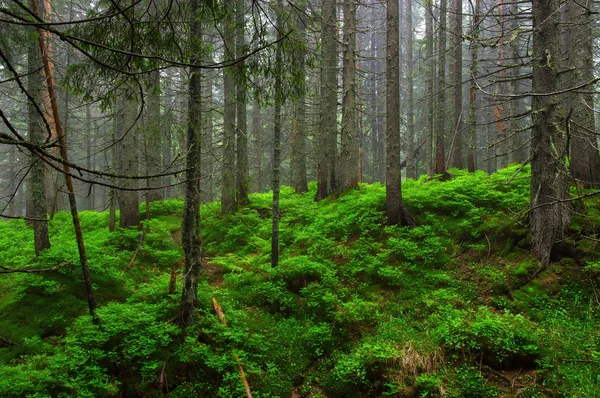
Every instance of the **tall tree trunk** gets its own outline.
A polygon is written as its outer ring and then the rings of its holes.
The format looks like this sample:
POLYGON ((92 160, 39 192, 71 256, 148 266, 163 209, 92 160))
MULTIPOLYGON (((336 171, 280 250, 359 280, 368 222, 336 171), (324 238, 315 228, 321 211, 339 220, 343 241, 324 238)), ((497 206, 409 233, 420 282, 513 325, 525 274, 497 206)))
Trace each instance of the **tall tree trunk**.
POLYGON ((406 24, 406 55, 407 69, 406 73, 407 101, 407 159, 406 172, 407 178, 417 179, 417 162, 415 150, 414 103, 414 65, 413 44, 414 40, 413 25, 413 21, 412 0, 406 0, 406 12, 405 16, 406 24))
MULTIPOLYGON (((54 81, 54 71, 49 60, 49 56, 41 28, 38 28, 38 39, 39 47, 41 52, 48 96, 57 139, 60 147, 60 156, 63 162, 63 170, 68 191, 68 195, 72 219, 78 250, 88 305, 89 312, 95 322, 99 321, 97 320, 95 313, 96 304, 88 266, 87 255, 84 243, 83 236, 79 219, 70 167, 65 137, 63 133, 58 107, 54 81)), ((38 13, 38 8, 35 2, 33 6, 34 15, 38 13)))
MULTIPOLYGON (((272 213, 272 236, 271 259, 271 267, 277 267, 279 260, 279 215, 280 179, 281 147, 281 111, 283 99, 281 75, 283 74, 283 49, 280 42, 276 43, 275 64, 274 100, 273 149, 273 162, 272 185, 273 196, 272 213)), ((277 38, 279 41, 282 37, 282 0, 278 0, 279 11, 276 18, 277 38)))
POLYGON ((262 127, 261 112, 260 105, 258 99, 255 99, 253 103, 253 131, 256 140, 257 162, 256 190, 259 192, 263 192, 263 187, 262 164, 263 145, 262 134, 262 127))
POLYGON ((358 183, 357 160, 357 154, 355 142, 356 128, 356 85, 355 80, 356 64, 355 60, 356 38, 356 5, 355 0, 344 0, 344 39, 343 80, 342 117, 341 140, 340 163, 340 190, 355 189, 358 183))
MULTIPOLYGON (((33 222, 34 238, 34 245, 36 256, 43 250, 50 248, 50 244, 48 232, 47 209, 45 186, 44 182, 46 173, 43 161, 37 156, 31 155, 27 190, 28 194, 29 210, 27 216, 38 220, 33 222)), ((45 141, 44 132, 45 123, 43 118, 38 111, 44 109, 42 97, 43 82, 42 59, 40 55, 40 49, 37 44, 32 44, 28 51, 28 91, 37 105, 28 102, 27 106, 28 112, 28 135, 31 142, 41 144, 45 141)), ((32 0, 32 6, 37 9, 41 18, 45 18, 43 0, 32 0)), ((48 130, 46 134, 52 134, 48 130)))
MULTIPOLYGON (((117 107, 117 112, 116 133, 117 143, 116 147, 117 155, 116 170, 118 174, 126 176, 134 176, 138 175, 139 168, 138 159, 138 144, 136 120, 138 111, 138 105, 135 99, 129 98, 126 92, 122 91, 119 95, 117 107)), ((119 186, 129 190, 118 190, 116 195, 120 210, 119 223, 121 228, 139 227, 140 223, 139 202, 139 192, 131 189, 137 189, 139 185, 137 179, 119 178, 119 186)))
POLYGON ((477 84, 476 80, 478 71, 478 54, 480 30, 480 26, 481 0, 475 0, 475 4, 472 19, 472 28, 471 55, 470 76, 471 74, 469 105, 469 122, 467 166, 469 172, 475 172, 476 168, 475 158, 476 154, 477 118, 477 84))
POLYGON ((463 133, 463 116, 462 57, 462 0, 453 0, 454 4, 452 41, 453 51, 453 68, 452 72, 453 98, 454 106, 453 119, 452 155, 452 163, 455 168, 463 168, 463 157, 462 153, 463 141, 462 137, 463 133))
POLYGON ((434 133, 434 120, 435 100, 434 85, 435 65, 434 52, 433 15, 433 0, 426 0, 425 6, 426 38, 426 67, 425 114, 426 153, 426 171, 429 176, 433 176, 435 170, 434 161, 434 144, 435 140, 434 133))
MULTIPOLYGON (((223 120, 224 125, 223 130, 223 165, 222 178, 221 197, 222 213, 227 214, 235 211, 236 207, 235 165, 236 159, 235 145, 236 137, 235 133, 236 111, 235 97, 236 91, 236 84, 233 70, 234 66, 223 69, 224 90, 223 88, 224 107, 223 120)), ((235 30, 234 21, 229 20, 225 20, 224 24, 225 58, 232 61, 235 57, 235 30)))
MULTIPOLYGON (((160 98, 159 90, 160 86, 160 72, 154 71, 149 74, 149 90, 147 98, 147 112, 145 122, 145 155, 146 170, 148 175, 154 175, 159 174, 162 170, 162 142, 160 98)), ((164 199, 164 189, 160 188, 146 191, 145 195, 147 202, 152 202, 164 199)), ((163 186, 163 177, 150 178, 147 182, 147 186, 154 188, 163 186)))
MULTIPOLYGON (((509 137, 509 163, 519 163, 527 161, 525 141, 523 136, 524 134, 521 120, 525 112, 525 108, 523 98, 514 98, 509 102, 510 108, 509 137)), ((517 35, 517 39, 511 39, 510 48, 510 55, 511 63, 514 65, 509 72, 510 76, 510 91, 511 95, 517 96, 521 94, 521 85, 520 74, 521 69, 519 65, 521 61, 520 41, 517 35)), ((509 22, 509 27, 511 31, 511 38, 518 33, 519 25, 519 21, 516 17, 519 13, 519 2, 513 2, 510 6, 510 13, 512 17, 509 22)))
POLYGON ((438 41, 438 72, 437 106, 438 112, 437 116, 436 139, 435 147, 436 153, 435 171, 438 175, 446 172, 445 157, 445 139, 446 117, 446 40, 447 34, 446 30, 447 0, 440 0, 439 6, 440 10, 440 21, 438 41))
MULTIPOLYGON (((509 133, 508 129, 507 116, 505 105, 507 103, 505 99, 498 98, 494 107, 495 124, 498 135, 496 152, 497 158, 497 168, 505 168, 508 164, 508 154, 509 150, 508 139, 509 133)), ((497 50, 497 67, 499 68, 498 77, 499 82, 496 85, 496 93, 499 94, 507 92, 506 74, 505 70, 506 54, 506 40, 505 23, 506 5, 503 0, 498 0, 498 17, 500 29, 497 50)))
MULTIPOLYGON (((306 85, 303 83, 300 94, 294 102, 293 134, 292 157, 292 164, 291 166, 293 178, 293 184, 297 193, 300 194, 308 191, 306 156, 307 127, 306 122, 306 85)), ((305 23, 300 17, 296 17, 295 23, 298 36, 301 40, 305 40, 305 23)), ((303 50, 300 50, 297 55, 298 59, 298 66, 300 70, 300 75, 304 77, 306 76, 305 54, 303 50)))
POLYGON ((321 30, 322 34, 321 43, 322 50, 321 81, 321 101, 318 137, 318 173, 317 177, 318 185, 316 199, 320 200, 325 198, 337 190, 336 172, 337 144, 337 92, 338 84, 337 73, 336 0, 322 0, 322 25, 321 30))
MULTIPOLYGON (((575 92, 569 94, 565 102, 571 106, 565 109, 565 114, 570 115, 569 128, 571 171, 575 179, 582 182, 585 187, 600 186, 600 159, 596 135, 593 93, 593 87, 587 86, 575 92)), ((567 48, 568 64, 573 70, 568 75, 567 87, 576 87, 591 82, 594 78, 594 67, 593 44, 591 11, 589 3, 582 3, 572 0, 566 0, 568 21, 568 44, 567 48)))
POLYGON ((186 177, 184 207, 183 211, 181 239, 184 252, 184 274, 183 287, 180 305, 179 324, 184 327, 193 325, 195 321, 195 311, 197 304, 198 279, 202 265, 201 261, 202 251, 201 241, 200 206, 201 201, 200 192, 201 166, 201 113, 202 90, 201 83, 201 69, 197 66, 201 65, 200 51, 199 47, 202 40, 201 22, 199 20, 200 0, 191 0, 191 14, 196 17, 192 19, 190 33, 190 37, 193 48, 190 64, 195 66, 190 67, 188 118, 186 153, 186 177))
POLYGON ((400 86, 399 81, 400 77, 399 32, 399 4, 397 0, 387 0, 387 12, 386 19, 387 23, 386 74, 386 216, 390 225, 403 225, 403 205, 401 193, 400 152, 400 86))
POLYGON ((560 90, 561 56, 559 14, 559 0, 532 0, 533 28, 533 74, 532 87, 535 94, 532 100, 533 123, 532 138, 531 183, 531 201, 530 224, 532 252, 544 267, 549 264, 553 247, 563 239, 571 217, 569 201, 569 191, 566 158, 568 152, 565 128, 565 118, 561 104, 562 96, 548 94, 560 90))
MULTIPOLYGON (((237 127, 236 131, 237 139, 237 149, 236 186, 237 187, 236 198, 238 205, 243 206, 250 202, 248 197, 249 183, 248 156, 247 123, 247 98, 246 94, 247 88, 247 80, 244 61, 240 61, 237 65, 240 73, 236 83, 236 91, 237 101, 236 105, 237 121, 237 127)), ((237 58, 243 57, 247 52, 245 36, 245 14, 247 6, 247 0, 237 0, 236 9, 236 54, 237 58)))

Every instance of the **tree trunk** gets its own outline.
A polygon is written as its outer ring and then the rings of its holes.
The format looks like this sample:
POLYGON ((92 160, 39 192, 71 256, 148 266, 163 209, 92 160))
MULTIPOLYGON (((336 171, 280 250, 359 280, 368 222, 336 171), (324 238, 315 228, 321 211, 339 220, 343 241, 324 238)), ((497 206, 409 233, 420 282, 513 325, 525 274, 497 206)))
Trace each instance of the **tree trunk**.
POLYGON ((426 39, 426 67, 425 114, 426 155, 426 171, 429 176, 433 176, 435 168, 434 163, 434 144, 435 140, 434 133, 434 121, 435 99, 434 86, 435 64, 434 53, 433 49, 434 45, 433 24, 433 0, 426 0, 425 20, 426 24, 426 31, 425 35, 426 39))
POLYGON ((532 140, 530 224, 532 252, 544 267, 550 262, 552 250, 556 243, 563 239, 571 217, 569 202, 569 191, 566 158, 568 152, 565 128, 565 119, 561 104, 562 96, 546 94, 560 90, 561 56, 559 16, 559 0, 534 0, 532 4, 533 26, 533 74, 532 87, 535 94, 532 100, 533 123, 532 140))
MULTIPOLYGON (((240 73, 236 83, 236 91, 237 101, 236 105, 237 121, 237 127, 236 131, 237 139, 236 196, 237 204, 241 206, 247 205, 250 202, 248 197, 249 183, 248 158, 247 121, 247 98, 246 94, 247 88, 247 80, 245 68, 245 63, 242 61, 237 64, 240 73)), ((236 56, 239 58, 243 57, 247 52, 244 26, 246 9, 248 4, 247 0, 237 0, 236 9, 236 56)))
MULTIPOLYGON (((224 68, 223 73, 224 86, 223 93, 224 102, 223 125, 223 163, 221 197, 222 213, 227 214, 235 211, 236 207, 235 165, 236 159, 235 145, 236 137, 235 133, 236 111, 235 97, 236 91, 236 83, 233 75, 234 71, 232 70, 235 66, 224 68)), ((226 20, 223 27, 225 46, 225 58, 231 60, 235 58, 235 27, 233 21, 226 20)))
POLYGON ((439 56, 438 65, 438 74, 437 107, 438 112, 437 117, 436 141, 435 145, 436 151, 435 173, 442 174, 446 172, 445 157, 445 138, 446 116, 446 28, 447 0, 440 0, 440 16, 439 18, 440 22, 438 42, 438 52, 439 56))
POLYGON ((469 95, 469 124, 467 164, 468 171, 472 173, 476 171, 476 154, 477 118, 477 84, 476 80, 478 71, 478 54, 480 30, 480 26, 481 0, 475 0, 475 4, 472 19, 472 33, 473 39, 471 43, 471 59, 470 72, 471 78, 469 95))
MULTIPOLYGON (((565 109, 565 114, 570 115, 569 124, 569 130, 571 170, 573 177, 587 188, 600 185, 600 159, 596 134, 594 109, 593 86, 587 86, 577 91, 569 94, 565 103, 571 105, 565 109)), ((568 34, 568 43, 567 47, 568 65, 573 69, 567 76, 567 87, 574 87, 583 85, 590 82, 594 79, 594 68, 593 45, 591 10, 587 8, 589 4, 583 4, 573 0, 567 0, 568 34)))
POLYGON ((336 171, 337 145, 337 92, 338 84, 337 73, 336 0, 322 0, 322 34, 321 43, 322 49, 321 82, 321 101, 318 137, 318 173, 317 177, 318 185, 316 199, 320 200, 325 198, 337 190, 336 171))
MULTIPOLYGON (((160 86, 160 72, 154 71, 149 74, 149 83, 147 101, 147 111, 145 123, 145 155, 146 170, 148 175, 154 175, 159 174, 162 170, 162 142, 160 98, 159 90, 160 86)), ((148 203, 164 199, 164 189, 160 188, 146 191, 145 195, 148 203)), ((151 178, 147 181, 147 186, 154 188, 163 186, 163 177, 151 178)))
POLYGON ((407 161, 406 172, 407 178, 417 179, 417 162, 415 150, 414 104, 414 65, 413 44, 414 40, 413 25, 413 21, 412 0, 406 0, 406 13, 405 17, 406 23, 406 56, 407 70, 406 72, 407 104, 407 161))
MULTIPOLYGON (((304 84, 298 97, 295 101, 294 105, 292 159, 292 166, 293 184, 297 193, 300 194, 308 191, 306 156, 307 127, 306 122, 306 85, 304 84)), ((300 50, 297 55, 301 76, 305 77, 306 73, 305 54, 303 50, 300 50)), ((305 25, 300 17, 296 17, 296 29, 301 40, 305 40, 305 25)))
MULTIPOLYGON (((137 117, 138 107, 136 100, 128 97, 126 92, 122 91, 118 97, 117 112, 116 133, 117 143, 116 147, 117 155, 116 170, 118 174, 126 176, 134 176, 138 175, 139 168, 138 161, 138 150, 137 127, 135 123, 137 117)), ((131 190, 118 190, 116 194, 120 210, 119 223, 121 228, 139 227, 140 223, 139 202, 139 192, 131 189, 137 189, 139 185, 137 179, 120 178, 118 182, 120 187, 127 188, 131 190)))
MULTIPOLYGON (((195 311, 197 304, 198 279, 202 265, 201 260, 202 252, 200 232, 201 232, 200 215, 201 145, 201 104, 202 100, 201 69, 195 66, 190 67, 188 118, 186 150, 186 174, 185 193, 181 237, 184 254, 184 276, 182 293, 180 305, 179 324, 183 327, 193 325, 195 321, 195 311)), ((191 53, 190 65, 201 65, 200 51, 199 47, 202 39, 201 26, 198 15, 201 0, 191 0, 191 12, 193 16, 190 32, 191 43, 195 47, 191 53)))
POLYGON ((357 154, 355 142, 356 128, 356 89, 355 76, 356 64, 355 60, 356 38, 356 5, 355 0, 344 0, 344 43, 343 74, 342 122, 341 135, 340 168, 340 188, 342 191, 356 188, 358 182, 357 161, 357 154))
MULTIPOLYGON (((44 180, 46 172, 43 161, 37 156, 31 155, 27 190, 28 194, 29 210, 27 216, 41 221, 33 221, 34 239, 34 245, 36 256, 43 250, 50 248, 50 244, 48 232, 47 205, 44 180)), ((40 49, 37 44, 32 44, 28 51, 28 91, 37 105, 37 110, 35 105, 29 101, 27 105, 28 115, 28 133, 29 141, 40 145, 45 141, 44 132, 47 126, 38 110, 44 109, 42 89, 44 85, 42 66, 42 59, 40 53, 40 49)), ((43 1, 39 0, 31 0, 38 2, 34 7, 38 9, 41 18, 45 17, 43 1)), ((48 130, 46 134, 52 134, 48 130)))
POLYGON ((462 0, 454 0, 454 11, 453 15, 454 19, 452 36, 453 56, 453 66, 452 75, 453 95, 454 109, 453 116, 452 161, 452 165, 457 168, 463 168, 463 157, 462 153, 463 141, 462 137, 463 133, 463 115, 462 58, 462 0))
POLYGON ((400 77, 399 34, 399 4, 397 0, 387 0, 387 12, 386 19, 387 23, 386 74, 386 195, 386 215, 390 225, 403 225, 403 207, 401 191, 400 152, 400 88, 399 81, 400 77))
MULTIPOLYGON (((274 102, 273 152, 273 162, 272 185, 273 196, 272 213, 272 236, 271 259, 271 267, 277 267, 279 259, 279 218, 280 174, 281 152, 281 109, 283 100, 281 75, 283 74, 283 48, 279 41, 276 45, 275 62, 274 102)), ((282 36, 282 21, 281 10, 280 8, 276 18, 277 35, 277 39, 280 40, 282 36)), ((277 4, 281 9, 282 5, 282 0, 278 0, 277 4)))

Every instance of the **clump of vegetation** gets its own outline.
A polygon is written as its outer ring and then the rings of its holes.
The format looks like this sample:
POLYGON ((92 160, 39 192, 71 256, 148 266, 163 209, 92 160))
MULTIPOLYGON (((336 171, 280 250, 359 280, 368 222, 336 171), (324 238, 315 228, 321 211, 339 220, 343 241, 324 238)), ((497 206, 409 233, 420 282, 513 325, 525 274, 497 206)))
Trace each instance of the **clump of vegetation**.
POLYGON ((293 390, 305 396, 356 397, 364 396, 451 397, 513 396, 593 396, 600 386, 600 346, 596 247, 578 244, 580 256, 576 262, 563 257, 546 270, 539 270, 527 251, 517 249, 523 238, 520 213, 528 202, 528 171, 510 167, 495 174, 453 172, 454 179, 408 181, 403 188, 406 202, 418 221, 416 228, 387 226, 384 214, 385 188, 379 184, 365 185, 338 198, 313 202, 314 190, 298 197, 290 188, 282 188, 281 260, 277 268, 270 267, 270 218, 264 214, 270 205, 270 194, 251 194, 252 203, 235 214, 222 216, 218 204, 208 203, 202 209, 205 267, 198 293, 198 324, 184 332, 175 324, 181 285, 177 279, 173 295, 172 271, 180 278, 182 254, 179 242, 179 214, 183 203, 175 200, 153 203, 142 230, 108 231, 106 213, 83 212, 81 216, 87 244, 92 277, 98 296, 98 324, 93 324, 87 312, 68 215, 59 213, 50 224, 52 248, 35 260, 29 225, 19 220, 0 223, 0 253, 3 270, 22 267, 49 268, 47 272, 1 274, 0 327, 0 391, 2 396, 80 396, 153 395, 230 397, 245 395, 238 368, 242 366, 255 397, 289 396, 293 390), (228 322, 226 326, 215 315, 213 299, 220 303, 228 322), (19 251, 11 242, 23 242, 19 251))

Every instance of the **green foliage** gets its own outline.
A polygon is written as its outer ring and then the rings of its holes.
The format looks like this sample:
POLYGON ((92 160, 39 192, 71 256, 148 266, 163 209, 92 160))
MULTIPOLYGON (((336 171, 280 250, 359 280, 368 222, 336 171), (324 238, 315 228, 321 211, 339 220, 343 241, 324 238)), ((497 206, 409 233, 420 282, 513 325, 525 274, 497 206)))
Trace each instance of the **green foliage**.
POLYGON ((183 332, 172 323, 178 313, 182 257, 179 239, 181 200, 153 202, 142 231, 128 230, 107 231, 107 213, 81 212, 101 325, 92 324, 87 312, 70 219, 67 213, 59 213, 50 224, 52 248, 34 259, 31 228, 22 221, 0 222, 0 263, 6 267, 58 267, 55 271, 37 274, 7 274, 0 278, 0 336, 14 342, 14 346, 0 348, 0 396, 158 396, 168 390, 173 397, 204 396, 227 397, 245 395, 234 353, 238 357, 256 397, 289 396, 294 388, 307 396, 357 397, 378 396, 447 397, 539 396, 593 396, 600 386, 597 293, 597 249, 588 241, 571 239, 578 249, 576 259, 564 258, 530 280, 538 269, 526 250, 527 231, 518 213, 528 202, 528 169, 511 166, 492 175, 451 170, 454 177, 446 181, 429 180, 407 181, 402 191, 419 224, 414 228, 385 226, 385 187, 375 183, 317 203, 313 199, 317 185, 310 183, 311 192, 297 196, 289 186, 281 189, 281 256, 278 268, 270 268, 271 193, 251 195, 252 204, 224 217, 217 202, 202 205, 204 267, 197 295, 197 325, 183 332), (229 326, 219 323, 212 304, 213 296, 220 302, 229 326), (173 268, 177 274, 177 293, 168 295, 173 268), (159 391, 159 375, 164 375, 163 391, 159 391), (17 249, 14 241, 25 243, 17 249))

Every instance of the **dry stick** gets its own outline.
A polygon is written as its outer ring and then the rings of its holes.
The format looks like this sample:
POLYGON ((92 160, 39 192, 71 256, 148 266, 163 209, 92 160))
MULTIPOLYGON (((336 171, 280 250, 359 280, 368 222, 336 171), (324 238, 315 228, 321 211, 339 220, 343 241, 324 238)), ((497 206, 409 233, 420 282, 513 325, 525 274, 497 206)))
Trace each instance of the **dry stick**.
POLYGON ((127 266, 124 270, 123 272, 126 273, 129 269, 133 263, 143 244, 144 238, 144 233, 143 231, 140 235, 140 242, 133 256, 127 266))
MULTIPOLYGON (((240 374, 241 379, 245 388, 247 398, 252 398, 250 387, 245 375, 243 368, 240 362, 239 358, 235 352, 236 351, 232 351, 234 359, 238 366, 240 374)), ((228 326, 224 313, 220 305, 213 296, 212 299, 215 311, 220 321, 223 325, 228 326)))
POLYGON ((73 263, 70 261, 59 264, 56 266, 47 268, 39 269, 24 268, 20 268, 14 269, 5 267, 0 265, 0 274, 21 273, 41 273, 45 272, 54 271, 66 266, 70 265, 73 263))
MULTIPOLYGON (((42 55, 42 59, 47 81, 47 88, 49 97, 55 122, 56 131, 60 146, 60 154, 63 160, 63 166, 67 188, 73 224, 75 232, 79 255, 87 297, 88 306, 90 314, 96 323, 97 321, 95 313, 96 304, 94 296, 92 284, 90 278, 86 250, 84 245, 83 236, 79 219, 72 178, 68 164, 68 157, 66 143, 63 133, 54 86, 54 78, 53 71, 50 65, 42 31, 39 27, 37 28, 39 45, 42 55)), ((34 14, 38 14, 36 1, 32 1, 34 14)))

